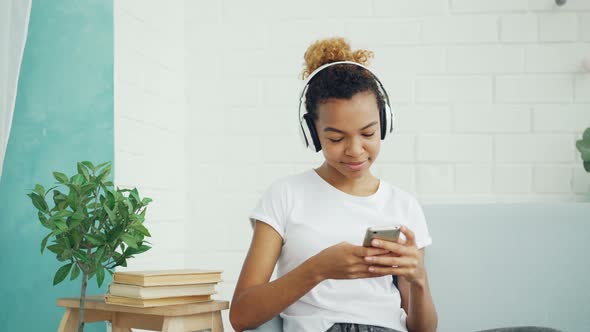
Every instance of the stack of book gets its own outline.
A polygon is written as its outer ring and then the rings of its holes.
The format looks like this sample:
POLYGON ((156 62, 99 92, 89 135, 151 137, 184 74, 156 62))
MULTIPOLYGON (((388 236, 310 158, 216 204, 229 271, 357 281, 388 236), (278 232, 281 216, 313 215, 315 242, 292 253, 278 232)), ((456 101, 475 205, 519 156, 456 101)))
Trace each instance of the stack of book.
POLYGON ((211 295, 215 293, 215 285, 221 281, 221 271, 215 270, 191 270, 167 270, 149 271, 115 272, 113 276, 113 280, 105 297, 105 303, 138 307, 151 307, 167 305, 185 304, 203 302, 211 300, 211 295))

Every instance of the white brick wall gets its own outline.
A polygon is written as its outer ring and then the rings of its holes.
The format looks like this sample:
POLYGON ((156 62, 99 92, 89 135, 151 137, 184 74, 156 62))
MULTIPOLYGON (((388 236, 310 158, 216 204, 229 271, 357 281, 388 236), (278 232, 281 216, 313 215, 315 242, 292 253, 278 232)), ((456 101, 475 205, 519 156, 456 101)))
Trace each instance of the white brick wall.
POLYGON ((188 199, 186 182, 187 172, 185 95, 184 48, 184 2, 178 0, 165 4, 125 1, 114 1, 115 48, 114 60, 115 82, 115 185, 122 187, 137 187, 142 197, 151 197, 153 201, 148 208, 146 225, 153 237, 147 239, 152 243, 152 249, 128 261, 128 270, 149 269, 183 268, 185 264, 186 250, 186 222, 188 215, 188 199))
MULTIPOLYGON (((584 172, 574 143, 590 123, 590 73, 581 66, 584 59, 590 59, 590 1, 570 0, 561 8, 552 0, 442 0, 304 1, 295 2, 222 0, 216 1, 177 0, 171 3, 147 4, 134 1, 115 2, 116 180, 119 185, 138 186, 141 192, 155 198, 149 219, 159 234, 153 238, 159 248, 133 262, 139 266, 163 265, 222 268, 225 272, 218 298, 230 299, 251 235, 247 215, 267 186, 278 178, 317 166, 323 157, 301 148, 296 117, 303 52, 310 43, 322 37, 341 36, 348 38, 354 47, 375 50, 374 67, 389 92, 396 114, 397 132, 383 144, 375 174, 417 195, 423 203, 475 203, 589 200, 590 175, 584 172)), ((225 327, 231 328, 224 313, 225 327)))

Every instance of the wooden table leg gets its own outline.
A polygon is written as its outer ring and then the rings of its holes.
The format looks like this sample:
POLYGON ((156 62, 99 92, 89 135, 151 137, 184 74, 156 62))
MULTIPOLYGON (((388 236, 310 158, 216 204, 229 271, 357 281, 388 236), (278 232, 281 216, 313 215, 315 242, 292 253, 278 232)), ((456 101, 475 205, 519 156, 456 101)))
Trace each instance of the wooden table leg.
POLYGON ((169 317, 164 317, 162 332, 186 332, 207 330, 211 330, 211 332, 223 332, 223 329, 220 310, 215 312, 204 313, 193 315, 169 317))
POLYGON ((79 319, 78 317, 79 309, 67 308, 63 316, 58 329, 58 332, 76 332, 78 328, 78 323, 79 319))
POLYGON ((223 326, 221 311, 216 311, 218 312, 212 312, 212 323, 211 332, 222 332, 224 331, 223 326))
POLYGON ((163 322, 162 331, 163 332, 168 332, 179 331, 183 332, 185 331, 183 322, 181 318, 175 317, 165 317, 163 322))

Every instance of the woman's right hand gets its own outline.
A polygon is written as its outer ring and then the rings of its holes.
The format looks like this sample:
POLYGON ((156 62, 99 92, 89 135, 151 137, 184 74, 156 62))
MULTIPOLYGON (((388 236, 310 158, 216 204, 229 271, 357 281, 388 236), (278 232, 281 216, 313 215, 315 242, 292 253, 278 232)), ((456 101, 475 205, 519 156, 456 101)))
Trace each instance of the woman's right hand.
POLYGON ((355 279, 360 278, 375 277, 374 273, 368 271, 369 265, 364 259, 365 256, 372 256, 384 254, 390 252, 385 249, 369 247, 357 246, 346 242, 342 242, 325 249, 313 257, 317 271, 321 280, 330 279, 355 279))

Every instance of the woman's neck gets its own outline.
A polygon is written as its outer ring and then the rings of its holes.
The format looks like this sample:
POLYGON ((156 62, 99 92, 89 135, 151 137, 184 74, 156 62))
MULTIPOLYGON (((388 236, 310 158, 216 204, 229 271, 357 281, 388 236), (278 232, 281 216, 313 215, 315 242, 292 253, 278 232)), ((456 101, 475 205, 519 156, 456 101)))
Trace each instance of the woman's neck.
POLYGON ((379 180, 368 171, 367 171, 365 175, 359 178, 350 179, 345 176, 332 167, 325 161, 321 166, 315 169, 316 173, 332 186, 342 191, 352 195, 361 196, 368 196, 373 194, 379 189, 379 180))

